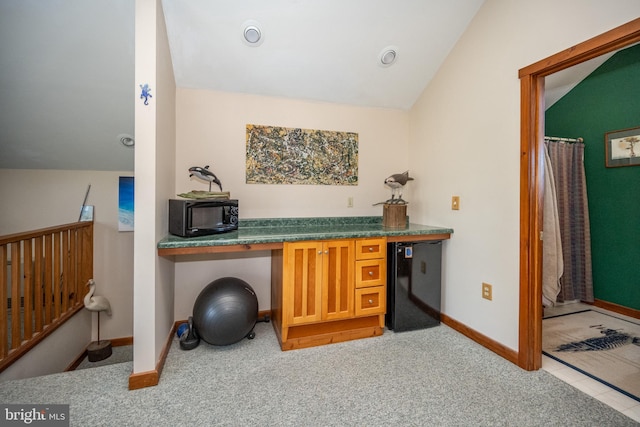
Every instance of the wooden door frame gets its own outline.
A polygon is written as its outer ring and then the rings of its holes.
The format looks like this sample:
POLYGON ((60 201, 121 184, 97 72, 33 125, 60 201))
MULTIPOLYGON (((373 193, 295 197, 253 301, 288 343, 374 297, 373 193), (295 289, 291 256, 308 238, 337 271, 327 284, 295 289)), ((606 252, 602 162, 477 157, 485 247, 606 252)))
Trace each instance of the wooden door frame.
POLYGON ((536 370, 541 368, 542 360, 542 244, 541 240, 543 195, 544 161, 542 153, 544 133, 544 77, 599 56, 625 47, 640 41, 640 17, 625 24, 586 41, 519 70, 519 77, 521 81, 521 148, 520 171, 520 281, 518 366, 527 370, 536 370))

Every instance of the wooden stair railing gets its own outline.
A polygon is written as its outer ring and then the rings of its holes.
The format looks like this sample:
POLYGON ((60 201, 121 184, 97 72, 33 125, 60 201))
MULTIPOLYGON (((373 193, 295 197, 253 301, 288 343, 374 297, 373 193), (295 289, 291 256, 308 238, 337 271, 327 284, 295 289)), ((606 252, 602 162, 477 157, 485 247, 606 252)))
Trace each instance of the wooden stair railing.
POLYGON ((4 370, 83 308, 83 299, 86 283, 93 275, 93 222, 78 222, 4 236, 0 236, 0 373, 4 370))

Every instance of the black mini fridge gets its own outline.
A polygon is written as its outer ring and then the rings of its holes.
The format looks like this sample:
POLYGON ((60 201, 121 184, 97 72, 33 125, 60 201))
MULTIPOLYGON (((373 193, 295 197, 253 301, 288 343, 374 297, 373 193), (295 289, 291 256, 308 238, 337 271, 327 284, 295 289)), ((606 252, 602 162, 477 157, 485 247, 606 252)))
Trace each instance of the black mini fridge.
POLYGON ((387 258, 388 262, 387 275, 387 312, 385 318, 386 327, 396 332, 408 331, 432 327, 440 324, 441 282, 442 241, 423 241, 419 242, 408 242, 388 243, 387 248, 387 258))

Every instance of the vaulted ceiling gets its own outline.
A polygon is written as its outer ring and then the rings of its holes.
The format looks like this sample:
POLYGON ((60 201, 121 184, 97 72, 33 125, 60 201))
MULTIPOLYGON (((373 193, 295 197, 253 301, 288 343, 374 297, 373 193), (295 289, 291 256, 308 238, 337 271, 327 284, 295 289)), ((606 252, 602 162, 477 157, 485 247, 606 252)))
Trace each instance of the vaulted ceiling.
POLYGON ((404 0, 400 2, 385 0, 286 0, 254 1, 164 0, 164 7, 176 80, 179 86, 307 99, 356 105, 402 109, 409 109, 416 100, 464 31, 484 0, 404 0), (244 29, 251 24, 259 28, 262 38, 254 47, 243 38, 244 29), (392 65, 384 67, 379 58, 386 47, 397 51, 397 59, 392 65))
MULTIPOLYGON (((348 0, 252 0, 234 1, 212 0, 162 0, 177 86, 184 87, 248 93, 353 105, 409 110, 420 95, 485 0, 348 0), (258 27, 262 39, 253 46, 242 37, 246 26, 258 27), (390 65, 381 64, 380 57, 388 48, 396 51, 396 61, 390 65)), ((0 168, 112 170, 133 171, 133 149, 121 145, 120 137, 133 134, 135 92, 134 71, 134 0, 0 0, 0 168)), ((572 87, 578 80, 570 78, 557 84, 546 84, 550 95, 554 86, 572 87)))

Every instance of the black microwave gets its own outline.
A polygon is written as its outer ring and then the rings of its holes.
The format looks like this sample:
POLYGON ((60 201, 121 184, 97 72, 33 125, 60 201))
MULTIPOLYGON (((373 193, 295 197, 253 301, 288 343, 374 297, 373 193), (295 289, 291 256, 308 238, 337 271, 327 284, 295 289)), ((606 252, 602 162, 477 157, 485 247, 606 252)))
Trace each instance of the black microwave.
POLYGON ((224 199, 187 199, 185 200, 169 199, 169 233, 175 235, 183 237, 192 237, 209 235, 227 232, 237 230, 238 226, 238 200, 224 199))

